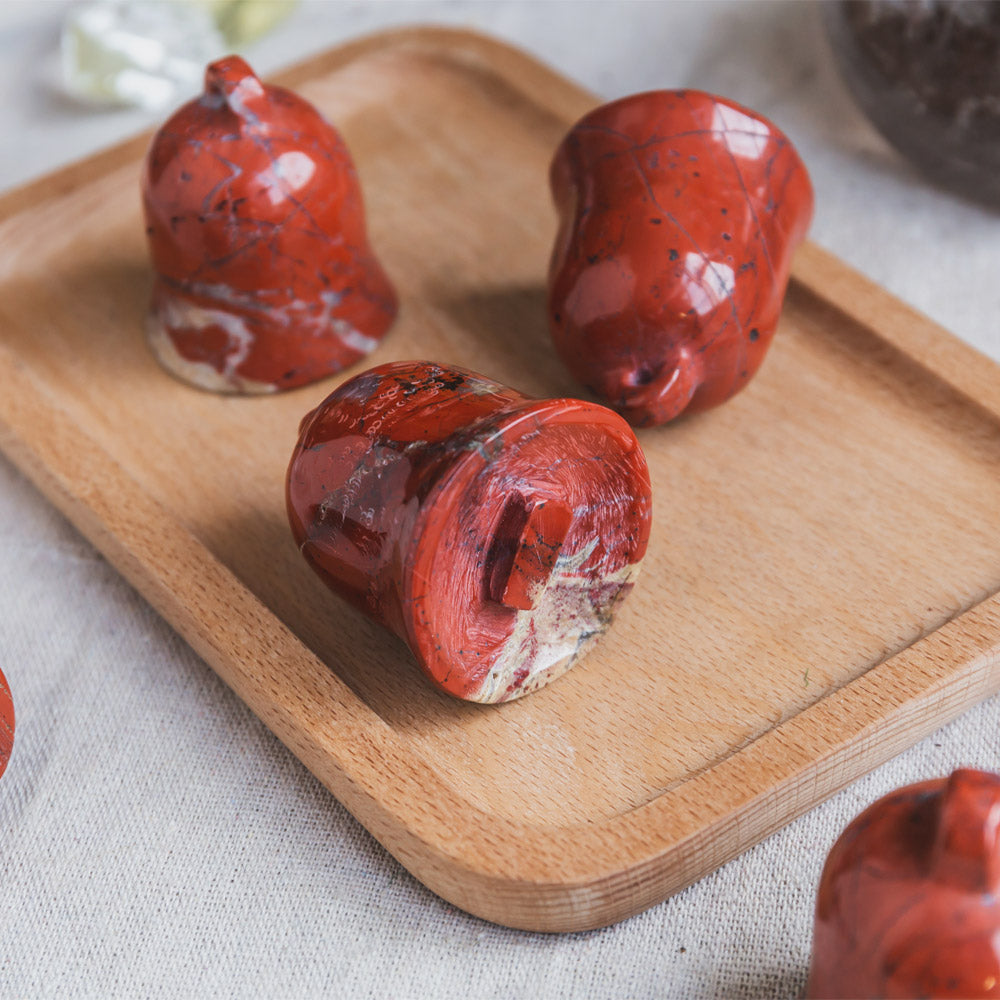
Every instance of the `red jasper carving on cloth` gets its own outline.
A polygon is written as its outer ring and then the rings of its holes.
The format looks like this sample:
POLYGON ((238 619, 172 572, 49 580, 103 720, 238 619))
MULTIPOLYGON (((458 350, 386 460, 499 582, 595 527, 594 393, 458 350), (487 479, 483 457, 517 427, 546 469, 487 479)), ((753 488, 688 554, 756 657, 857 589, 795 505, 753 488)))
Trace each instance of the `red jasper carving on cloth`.
POLYGON ((807 995, 811 997, 933 997, 976 998, 1000 995, 1000 775, 962 768, 946 779, 927 781, 896 790, 873 804, 848 826, 830 852, 822 875, 817 902, 812 966, 807 995))
POLYGON ((375 348, 396 316, 396 296, 367 241, 360 187, 350 155, 339 134, 312 105, 286 89, 262 84, 243 60, 233 55, 207 67, 205 93, 176 112, 157 133, 145 161, 142 188, 150 250, 156 273, 148 330, 153 351, 170 371, 195 385, 223 392, 268 392, 295 387, 344 369, 375 348))
POLYGON ((695 91, 660 91, 634 95, 595 109, 574 126, 559 146, 551 167, 551 188, 561 220, 549 271, 549 322, 554 344, 573 375, 636 426, 660 424, 720 404, 746 385, 760 366, 777 324, 795 247, 803 240, 812 217, 813 195, 808 173, 788 139, 765 118, 726 99, 695 91))
POLYGON ((2 776, 8 766, 13 747, 15 728, 15 718, 13 702, 9 686, 4 675, 0 671, 0 776, 2 776))
POLYGON ((631 589, 648 542, 652 496, 646 462, 632 429, 620 417, 600 405, 570 399, 536 400, 470 372, 427 362, 398 362, 377 367, 346 382, 303 420, 287 477, 288 512, 295 540, 307 561, 335 592, 402 637, 433 684, 465 701, 496 702, 516 698, 548 682, 575 664, 608 627, 615 610, 631 589))

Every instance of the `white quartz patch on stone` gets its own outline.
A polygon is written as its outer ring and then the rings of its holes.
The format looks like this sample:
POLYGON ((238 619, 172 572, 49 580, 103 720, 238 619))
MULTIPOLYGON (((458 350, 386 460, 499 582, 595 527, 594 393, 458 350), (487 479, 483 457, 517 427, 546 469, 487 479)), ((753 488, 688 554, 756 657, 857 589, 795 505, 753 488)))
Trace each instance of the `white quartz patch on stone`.
POLYGON ((538 689, 568 670, 580 659, 606 630, 615 607, 630 590, 639 572, 640 563, 629 563, 614 573, 595 578, 580 574, 580 568, 591 554, 596 543, 592 542, 578 552, 558 557, 546 587, 538 594, 534 609, 517 611, 513 630, 502 646, 480 689, 468 696, 472 702, 491 703, 512 700, 538 689), (508 690, 526 668, 528 672, 522 683, 512 690, 508 690))
MULTIPOLYGON (((366 335, 334 312, 342 301, 342 295, 330 289, 319 294, 321 308, 316 311, 316 301, 294 300, 286 304, 268 305, 264 294, 237 291, 224 284, 190 283, 186 288, 192 293, 218 304, 218 309, 199 305, 182 295, 164 293, 158 300, 158 307, 147 323, 148 338, 155 353, 166 368, 179 377, 202 388, 217 392, 259 394, 278 391, 278 385, 245 378, 237 373, 254 347, 254 333, 247 322, 247 316, 268 324, 289 337, 290 365, 302 351, 297 343, 306 337, 332 337, 355 355, 364 356, 376 348, 380 341, 366 335), (200 331, 213 327, 223 330, 228 340, 221 372, 209 363, 191 361, 180 356, 168 332, 172 330, 200 331)), ((351 360, 338 353, 335 357, 345 363, 351 360)))
MULTIPOLYGON (((374 350, 378 346, 379 341, 364 334, 344 319, 334 316, 333 312, 341 303, 342 295, 335 291, 329 290, 319 294, 325 308, 318 320, 314 320, 310 325, 317 324, 316 332, 321 334, 328 326, 345 346, 364 355, 374 350)), ((290 305, 289 310, 301 309, 301 304, 297 302, 290 305)))
POLYGON ((338 318, 334 318, 329 321, 334 332, 344 345, 363 354, 368 354, 378 346, 378 341, 362 333, 346 321, 338 318))
POLYGON ((253 337, 242 321, 230 314, 209 310, 172 300, 171 305, 161 315, 149 314, 146 326, 148 341, 156 357, 167 370, 181 379, 206 390, 223 393, 267 394, 277 391, 277 385, 245 378, 236 374, 236 368, 242 361, 250 345, 245 337, 253 337), (234 348, 227 356, 225 368, 221 373, 208 363, 188 360, 178 352, 168 331, 167 324, 172 327, 203 329, 210 325, 219 325, 233 338, 234 348), (224 325, 211 316, 224 317, 232 326, 234 319, 243 329, 234 338, 229 325, 224 325), (201 321, 201 326, 191 321, 201 321), (181 321, 178 316, 185 316, 181 321))

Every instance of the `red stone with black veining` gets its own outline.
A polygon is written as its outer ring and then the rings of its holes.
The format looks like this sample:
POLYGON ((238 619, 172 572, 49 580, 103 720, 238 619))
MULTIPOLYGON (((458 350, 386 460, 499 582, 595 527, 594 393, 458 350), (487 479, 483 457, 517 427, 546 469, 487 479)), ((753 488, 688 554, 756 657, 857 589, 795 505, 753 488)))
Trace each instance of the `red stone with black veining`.
POLYGON ((633 432, 619 416, 599 405, 570 399, 536 400, 463 369, 424 362, 396 362, 370 370, 344 383, 303 420, 287 477, 288 514, 295 539, 307 561, 335 592, 406 640, 427 677, 442 690, 463 699, 490 703, 514 699, 547 683, 576 663, 608 626, 616 608, 631 590, 648 541, 651 498, 647 464, 633 432))
POLYGON ((396 313, 396 296, 368 244, 360 187, 351 158, 341 136, 309 103, 286 89, 262 84, 243 60, 233 55, 207 67, 205 93, 174 114, 155 136, 144 166, 142 186, 150 249, 156 273, 149 327, 151 344, 170 371, 200 386, 226 392, 266 392, 295 387, 339 371, 369 353, 385 334, 396 313))
POLYGON ((549 272, 549 322, 555 346, 574 376, 636 426, 658 424, 720 404, 744 387, 760 366, 775 330, 788 280, 792 251, 804 238, 812 217, 813 193, 806 169, 786 136, 765 118, 726 99, 695 91, 658 91, 631 96, 595 109, 574 126, 558 148, 551 167, 551 186, 561 221, 549 272))
POLYGON ((807 994, 810 998, 896 997, 980 998, 1000 996, 1000 783, 999 775, 963 768, 944 780, 927 781, 894 791, 868 808, 847 827, 828 856, 818 891, 811 972, 807 994))

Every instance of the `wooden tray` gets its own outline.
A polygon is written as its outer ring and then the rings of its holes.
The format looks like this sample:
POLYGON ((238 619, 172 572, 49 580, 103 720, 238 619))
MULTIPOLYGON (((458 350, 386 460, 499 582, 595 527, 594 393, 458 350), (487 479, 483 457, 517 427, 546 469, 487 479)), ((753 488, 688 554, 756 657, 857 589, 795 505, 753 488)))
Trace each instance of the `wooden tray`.
MULTIPOLYGON (((415 876, 456 905, 493 921, 524 928, 566 931, 600 926, 642 910, 698 878, 1000 687, 1000 374, 997 367, 812 245, 800 251, 780 331, 762 371, 746 392, 715 412, 640 434, 654 475, 654 531, 644 576, 605 642, 582 664, 549 688, 505 707, 473 707, 440 696, 422 681, 403 646, 330 595, 297 555, 285 521, 282 480, 300 417, 332 389, 332 381, 275 398, 226 399, 187 388, 161 372, 145 346, 141 325, 151 284, 138 199, 138 171, 147 136, 0 198, 0 444, 56 505, 103 551, 303 762, 415 876)), ((369 205, 373 242, 402 294, 402 319, 371 362, 419 356, 468 366, 539 396, 577 392, 549 346, 542 287, 555 222, 547 188, 547 160, 564 131, 595 99, 523 55, 469 33, 419 29, 382 35, 322 56, 283 76, 339 125, 356 157, 369 205)))

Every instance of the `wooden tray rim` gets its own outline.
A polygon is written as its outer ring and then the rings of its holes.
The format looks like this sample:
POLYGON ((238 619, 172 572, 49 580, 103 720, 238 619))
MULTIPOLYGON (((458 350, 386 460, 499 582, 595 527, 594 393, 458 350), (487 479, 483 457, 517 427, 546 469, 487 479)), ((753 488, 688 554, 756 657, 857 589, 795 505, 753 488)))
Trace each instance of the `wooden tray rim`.
MULTIPOLYGON (((94 440, 57 416, 66 412, 39 377, 5 345, 0 345, 0 369, 11 391, 0 396, 0 447, 145 596, 269 727, 419 880, 463 909, 509 926, 546 930, 576 930, 602 926, 655 904, 738 853, 1000 687, 1000 597, 994 595, 722 759, 642 805, 599 822, 553 827, 521 823, 492 815, 461 796, 303 644, 94 440), (226 651, 245 644, 243 624, 253 622, 274 637, 267 655, 303 681, 301 696, 322 705, 330 722, 323 732, 302 733, 289 706, 269 699, 249 667, 261 651, 250 649, 233 660, 226 651), (226 636, 199 614, 199 602, 226 601, 233 611, 226 636), (865 710, 875 701, 892 708, 876 718, 865 710), (198 572, 183 579, 171 570, 178 564, 198 572)), ((796 258, 792 279, 1000 419, 1000 366, 814 245, 806 244, 796 258)), ((526 54, 496 40, 461 29, 417 27, 385 31, 321 54, 276 77, 293 88, 377 51, 400 47, 463 62, 498 77, 529 100, 570 121, 597 99, 526 54)), ((0 221, 77 189, 143 154, 151 131, 0 196, 0 221)))

